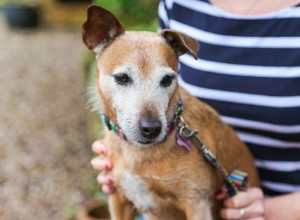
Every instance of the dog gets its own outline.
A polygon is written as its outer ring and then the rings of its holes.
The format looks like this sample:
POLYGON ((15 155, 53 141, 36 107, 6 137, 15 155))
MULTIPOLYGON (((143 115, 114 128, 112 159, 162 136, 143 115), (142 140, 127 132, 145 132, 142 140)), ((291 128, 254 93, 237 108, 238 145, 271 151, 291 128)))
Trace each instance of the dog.
POLYGON ((219 219, 220 202, 216 202, 214 198, 216 193, 223 186, 224 181, 218 170, 206 161, 194 141, 181 140, 176 126, 187 126, 197 130, 199 139, 208 146, 209 150, 228 171, 238 169, 248 173, 250 186, 259 186, 258 175, 251 155, 247 148, 238 138, 232 128, 222 122, 217 112, 209 106, 188 94, 185 90, 179 87, 176 76, 178 68, 178 57, 183 54, 190 53, 196 60, 199 47, 197 41, 184 34, 171 30, 164 30, 159 33, 126 31, 120 21, 110 12, 96 5, 91 5, 87 11, 87 19, 82 28, 82 35, 84 44, 95 53, 97 62, 97 79, 98 95, 103 107, 103 119, 108 128, 105 132, 105 140, 109 150, 109 158, 114 166, 112 173, 117 191, 109 196, 109 209, 112 220, 133 220, 137 209, 148 220, 174 220, 178 219, 201 220, 219 219), (184 141, 183 145, 190 144, 189 148, 178 146, 177 141, 184 141), (172 129, 172 121, 176 128, 172 129))

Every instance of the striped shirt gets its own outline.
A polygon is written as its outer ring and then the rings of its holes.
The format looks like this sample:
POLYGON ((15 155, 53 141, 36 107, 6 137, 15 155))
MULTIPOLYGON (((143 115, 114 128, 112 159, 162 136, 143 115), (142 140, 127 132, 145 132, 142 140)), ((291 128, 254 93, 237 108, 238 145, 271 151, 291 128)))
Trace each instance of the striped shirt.
POLYGON ((254 156, 262 182, 262 186, 265 194, 270 196, 293 192, 300 191, 300 5, 295 6, 271 13, 259 15, 247 16, 238 15, 224 11, 206 0, 166 0, 160 2, 159 13, 161 28, 170 28, 185 33, 198 40, 200 44, 199 58, 196 62, 191 55, 185 55, 180 58, 180 72, 179 83, 192 94, 215 108, 221 115, 223 120, 235 128, 240 138, 247 144, 254 156))

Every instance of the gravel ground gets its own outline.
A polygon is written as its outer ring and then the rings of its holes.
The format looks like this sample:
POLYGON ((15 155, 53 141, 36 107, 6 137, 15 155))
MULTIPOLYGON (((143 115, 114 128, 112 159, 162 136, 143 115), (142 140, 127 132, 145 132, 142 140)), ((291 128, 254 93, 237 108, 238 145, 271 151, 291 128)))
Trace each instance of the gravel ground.
POLYGON ((0 17, 0 220, 55 220, 66 219, 90 196, 91 190, 95 183, 94 173, 89 164, 91 154, 87 131, 87 114, 85 92, 85 77, 82 66, 82 60, 85 49, 82 44, 79 30, 45 29, 34 31, 10 31, 6 26, 2 17, 0 17))

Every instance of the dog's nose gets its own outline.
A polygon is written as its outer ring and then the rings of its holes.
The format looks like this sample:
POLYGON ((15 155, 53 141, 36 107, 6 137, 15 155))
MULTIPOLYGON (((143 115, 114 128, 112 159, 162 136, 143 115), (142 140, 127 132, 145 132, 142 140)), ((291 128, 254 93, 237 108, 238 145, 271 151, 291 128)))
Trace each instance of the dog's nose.
POLYGON ((162 126, 161 122, 159 120, 155 119, 146 118, 142 118, 139 123, 140 129, 140 130, 142 134, 145 138, 152 139, 156 138, 159 134, 161 130, 162 126))

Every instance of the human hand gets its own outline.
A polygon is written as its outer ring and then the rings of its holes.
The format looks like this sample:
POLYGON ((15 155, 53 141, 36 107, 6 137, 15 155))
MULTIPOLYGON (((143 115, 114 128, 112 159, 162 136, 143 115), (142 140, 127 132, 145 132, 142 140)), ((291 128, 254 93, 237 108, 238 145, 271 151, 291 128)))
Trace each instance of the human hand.
POLYGON ((96 157, 91 160, 91 164, 93 168, 94 169, 102 172, 97 176, 97 181, 101 186, 102 184, 102 190, 103 192, 108 194, 112 193, 116 190, 115 189, 113 181, 113 176, 112 176, 110 171, 111 171, 113 167, 112 163, 108 160, 107 155, 107 148, 103 143, 98 140, 99 141, 95 141, 92 145, 92 151, 100 155, 96 157))
POLYGON ((261 220, 265 219, 264 216, 265 209, 264 206, 264 198, 262 190, 258 188, 249 188, 247 191, 243 192, 238 192, 236 196, 231 197, 227 197, 225 189, 222 189, 221 192, 217 195, 216 199, 219 200, 224 200, 224 208, 222 209, 220 214, 223 219, 242 219, 261 220))

